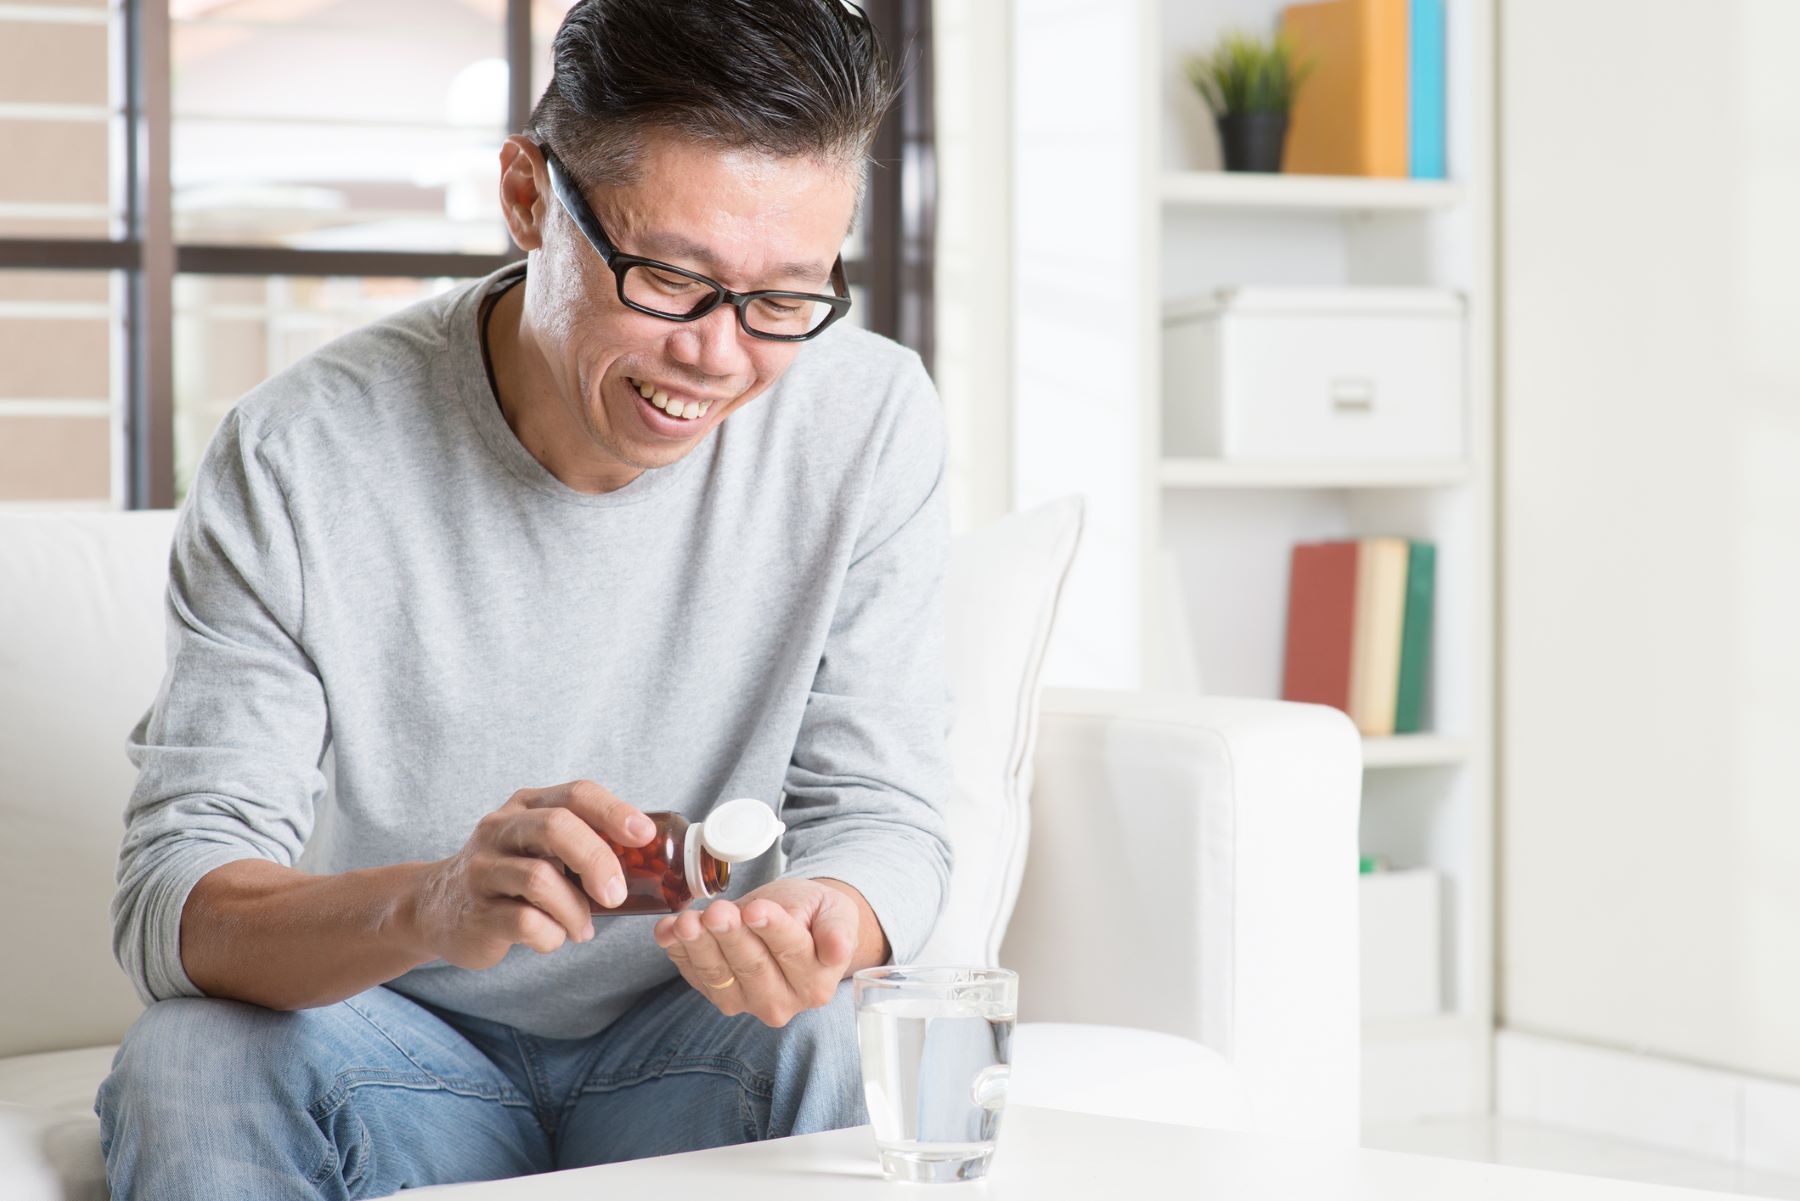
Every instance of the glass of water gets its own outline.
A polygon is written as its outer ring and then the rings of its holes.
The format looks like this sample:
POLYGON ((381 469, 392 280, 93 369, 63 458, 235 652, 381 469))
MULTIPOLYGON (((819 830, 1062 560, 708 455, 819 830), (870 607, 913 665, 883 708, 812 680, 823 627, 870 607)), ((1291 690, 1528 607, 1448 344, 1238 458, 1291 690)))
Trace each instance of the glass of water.
POLYGON ((1012 1034, 1016 1019, 1017 973, 1002 968, 889 966, 855 972, 853 990, 865 1097, 884 1173, 891 1179, 923 1183, 971 1180, 987 1175, 1007 1095, 1012 1034))

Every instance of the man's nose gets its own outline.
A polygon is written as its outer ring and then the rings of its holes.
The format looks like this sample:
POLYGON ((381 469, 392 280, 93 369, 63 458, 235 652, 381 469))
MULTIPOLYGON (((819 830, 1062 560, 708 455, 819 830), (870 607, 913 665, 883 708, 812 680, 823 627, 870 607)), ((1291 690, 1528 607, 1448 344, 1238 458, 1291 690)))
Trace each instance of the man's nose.
POLYGON ((671 354, 680 362, 693 368, 697 373, 710 376, 735 377, 744 375, 750 358, 742 342, 743 334, 738 324, 736 310, 728 304, 722 304, 704 317, 681 325, 671 337, 671 354))

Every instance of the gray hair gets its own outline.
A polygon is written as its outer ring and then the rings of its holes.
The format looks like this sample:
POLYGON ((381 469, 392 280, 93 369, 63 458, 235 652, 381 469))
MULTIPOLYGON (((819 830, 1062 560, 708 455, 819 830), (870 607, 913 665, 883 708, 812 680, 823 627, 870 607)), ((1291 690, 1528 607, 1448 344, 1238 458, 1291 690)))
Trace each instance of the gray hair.
POLYGON ((877 128, 900 90, 899 76, 862 9, 839 0, 583 0, 569 10, 554 39, 552 80, 531 114, 531 125, 580 182, 628 184, 634 181, 647 132, 664 131, 704 144, 789 158, 806 157, 856 170, 858 188, 877 128))

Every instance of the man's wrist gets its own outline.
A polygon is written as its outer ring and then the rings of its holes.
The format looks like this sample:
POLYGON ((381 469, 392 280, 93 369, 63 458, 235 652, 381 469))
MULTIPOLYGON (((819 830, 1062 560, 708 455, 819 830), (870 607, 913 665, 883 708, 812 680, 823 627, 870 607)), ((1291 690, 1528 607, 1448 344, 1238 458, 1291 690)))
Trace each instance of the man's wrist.
POLYGON ((847 977, 862 968, 885 965, 891 956, 891 947, 878 918, 862 893, 852 885, 838 879, 818 877, 815 881, 844 894, 856 905, 859 915, 857 946, 845 971, 847 977))
POLYGON ((432 862, 414 861, 390 866, 387 870, 390 874, 392 891, 387 905, 378 922, 377 941, 402 949, 420 964, 437 958, 437 952, 429 946, 423 922, 423 909, 426 902, 425 893, 432 870, 438 865, 432 862))

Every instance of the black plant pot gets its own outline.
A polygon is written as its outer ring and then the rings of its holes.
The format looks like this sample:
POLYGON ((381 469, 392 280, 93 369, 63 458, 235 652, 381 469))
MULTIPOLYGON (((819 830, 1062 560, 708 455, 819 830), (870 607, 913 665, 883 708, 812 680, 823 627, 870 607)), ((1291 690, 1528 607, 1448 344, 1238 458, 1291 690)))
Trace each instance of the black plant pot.
POLYGON ((1217 123, 1226 171, 1268 172, 1272 173, 1281 171, 1284 146, 1288 123, 1288 113, 1272 111, 1248 111, 1217 116, 1217 123))

